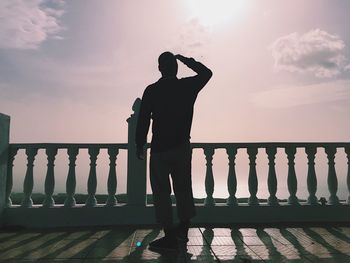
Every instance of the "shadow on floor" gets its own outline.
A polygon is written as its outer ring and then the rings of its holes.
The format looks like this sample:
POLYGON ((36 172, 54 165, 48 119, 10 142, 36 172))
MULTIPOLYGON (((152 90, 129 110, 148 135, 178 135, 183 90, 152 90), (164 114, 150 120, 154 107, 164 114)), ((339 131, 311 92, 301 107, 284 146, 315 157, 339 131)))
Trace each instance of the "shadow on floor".
POLYGON ((335 227, 279 228, 191 228, 189 232, 189 241, 187 245, 180 248, 178 252, 171 252, 159 253, 150 251, 147 247, 149 242, 164 235, 158 228, 142 229, 134 227, 107 227, 103 228, 54 229, 42 230, 0 230, 0 262, 78 262, 82 263, 105 262, 162 262, 166 263, 179 262, 308 262, 350 262, 350 227, 335 227))

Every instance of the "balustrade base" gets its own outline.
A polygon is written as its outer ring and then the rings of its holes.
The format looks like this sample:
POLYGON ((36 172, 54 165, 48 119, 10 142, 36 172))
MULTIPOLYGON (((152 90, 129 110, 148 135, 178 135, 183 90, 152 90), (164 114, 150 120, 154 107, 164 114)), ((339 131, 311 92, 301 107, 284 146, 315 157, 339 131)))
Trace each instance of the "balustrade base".
POLYGON ((45 199, 43 203, 43 207, 45 207, 49 208, 54 206, 55 204, 54 199, 51 197, 49 197, 45 199))
POLYGON ((308 199, 307 204, 310 205, 319 205, 319 204, 318 200, 316 196, 309 196, 308 199))
POLYGON ((21 206, 22 207, 27 208, 31 208, 33 206, 33 202, 31 198, 26 198, 22 201, 21 206))
MULTIPOLYGON (((66 227, 89 226, 124 225, 137 225, 156 224, 153 205, 145 206, 138 206, 118 205, 114 207, 106 207, 102 204, 95 207, 86 207, 83 205, 78 205, 73 208, 67 208, 62 205, 51 208, 44 208, 40 206, 34 205, 33 208, 23 208, 16 206, 5 209, 3 218, 4 226, 13 226, 36 227, 44 228, 47 227, 66 227)), ((192 222, 196 224, 243 224, 247 225, 252 224, 271 224, 284 223, 288 224, 303 223, 332 223, 337 222, 350 223, 349 205, 331 206, 332 205, 320 206, 312 206, 303 204, 296 206, 282 204, 278 206, 270 206, 263 204, 256 206, 241 205, 232 207, 222 204, 211 207, 206 207, 203 205, 196 206, 197 215, 193 218, 192 222)), ((173 206, 174 218, 176 222, 176 206, 173 206)))
POLYGON ((288 204, 291 205, 300 205, 298 198, 295 196, 290 196, 288 199, 288 204))
POLYGON ((229 206, 237 206, 238 204, 237 198, 233 196, 230 196, 228 199, 226 204, 229 206))
POLYGON ((250 198, 249 196, 248 203, 250 206, 259 206, 259 201, 257 197, 255 196, 251 196, 250 198))
POLYGON ((9 197, 6 201, 5 208, 9 208, 12 207, 12 201, 9 197))
POLYGON ((115 196, 110 196, 107 198, 106 205, 104 206, 111 207, 116 206, 117 204, 117 200, 115 196))
POLYGON ((76 206, 76 201, 74 197, 72 196, 68 196, 64 203, 64 207, 68 207, 67 208, 76 206))
POLYGON ((213 206, 215 205, 215 201, 213 197, 211 196, 207 196, 204 201, 204 206, 208 207, 213 206))
POLYGON ((86 201, 85 206, 88 207, 93 207, 97 205, 97 199, 93 196, 89 195, 86 201))
POLYGON ((279 205, 278 200, 276 196, 270 196, 267 201, 268 201, 268 205, 273 206, 277 206, 279 205))
POLYGON ((340 204, 339 199, 337 196, 330 196, 328 200, 328 203, 331 205, 339 205, 340 204))

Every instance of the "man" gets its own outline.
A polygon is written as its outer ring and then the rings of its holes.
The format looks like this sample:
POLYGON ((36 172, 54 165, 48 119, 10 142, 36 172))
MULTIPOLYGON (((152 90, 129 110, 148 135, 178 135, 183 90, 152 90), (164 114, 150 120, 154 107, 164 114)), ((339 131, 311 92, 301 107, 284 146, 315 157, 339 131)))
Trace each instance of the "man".
POLYGON ((164 230, 165 236, 149 244, 150 249, 177 249, 177 239, 188 242, 187 236, 191 217, 196 216, 191 181, 191 164, 192 152, 190 146, 190 133, 192 121, 194 104, 199 92, 206 84, 212 76, 212 71, 199 62, 181 55, 174 55, 169 52, 163 52, 158 59, 158 67, 162 77, 156 82, 148 86, 144 92, 140 109, 136 132, 137 155, 138 159, 144 159, 145 145, 151 117, 152 119, 152 133, 150 165, 150 178, 157 222, 161 224, 164 230), (179 226, 173 227, 171 192, 169 174, 171 174, 174 192, 176 199, 177 212, 180 222, 179 226), (178 66, 177 59, 198 74, 194 76, 180 79, 177 78, 178 66))

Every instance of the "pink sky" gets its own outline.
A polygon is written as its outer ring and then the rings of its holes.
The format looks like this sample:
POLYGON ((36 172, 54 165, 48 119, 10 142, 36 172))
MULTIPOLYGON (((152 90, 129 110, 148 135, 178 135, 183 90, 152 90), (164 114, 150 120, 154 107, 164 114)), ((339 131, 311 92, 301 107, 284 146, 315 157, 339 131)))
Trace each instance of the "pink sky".
MULTIPOLYGON (((141 96, 145 87, 158 79, 157 58, 160 53, 166 50, 194 57, 211 68, 214 74, 212 79, 199 96, 196 104, 192 133, 192 142, 315 141, 350 141, 348 114, 350 109, 349 36, 347 26, 350 22, 348 14, 350 3, 338 0, 286 1, 214 1, 185 0, 177 1, 102 1, 71 1, 5 0, 0 3, 0 56, 0 111, 11 116, 11 142, 126 142, 127 136, 126 120, 131 113, 131 107, 135 99, 141 96)), ((179 77, 193 74, 181 67, 179 77)), ((219 170, 226 174, 226 165, 221 163, 219 170)))

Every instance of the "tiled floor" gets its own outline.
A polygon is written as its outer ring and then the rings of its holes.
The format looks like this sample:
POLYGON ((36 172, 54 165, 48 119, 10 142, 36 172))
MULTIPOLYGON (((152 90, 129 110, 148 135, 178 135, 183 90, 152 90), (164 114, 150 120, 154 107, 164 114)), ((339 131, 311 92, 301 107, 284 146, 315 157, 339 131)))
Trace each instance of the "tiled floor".
POLYGON ((64 263, 127 262, 162 262, 166 263, 177 262, 300 262, 332 262, 343 263, 350 262, 350 227, 336 227, 322 228, 318 227, 298 228, 213 228, 190 228, 187 250, 183 247, 180 251, 161 254, 148 250, 147 243, 164 234, 158 229, 144 229, 129 227, 109 228, 92 228, 36 230, 0 230, 0 262, 60 262, 64 263), (141 246, 136 246, 137 242, 141 242, 141 246))

